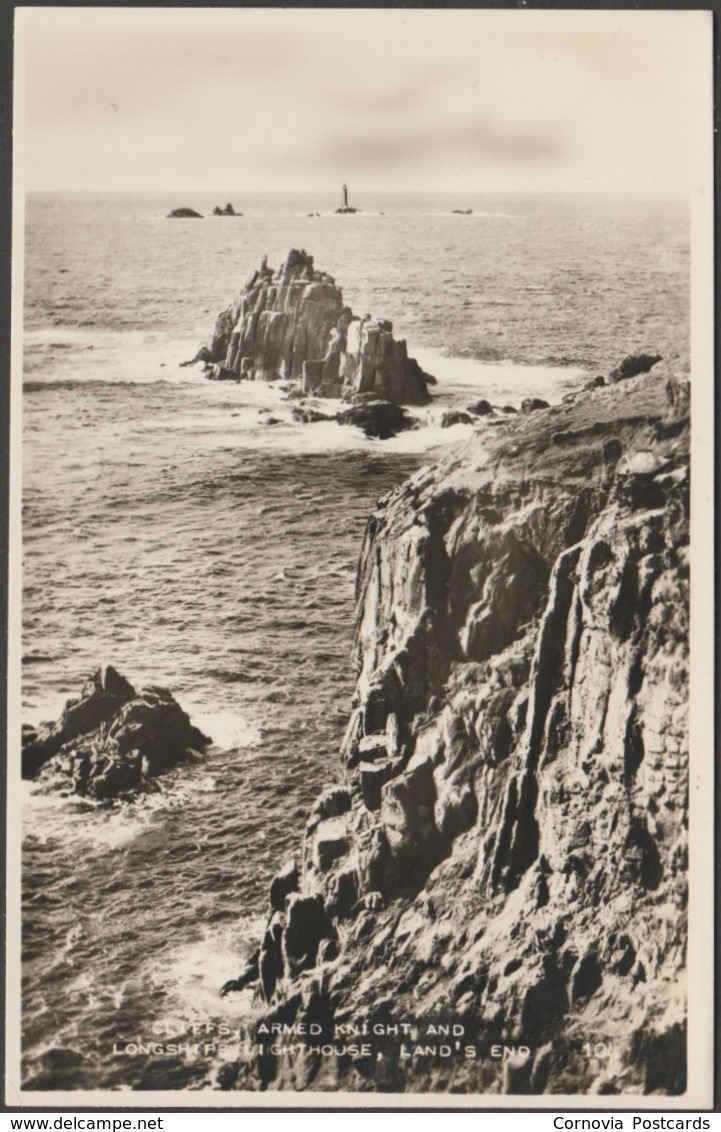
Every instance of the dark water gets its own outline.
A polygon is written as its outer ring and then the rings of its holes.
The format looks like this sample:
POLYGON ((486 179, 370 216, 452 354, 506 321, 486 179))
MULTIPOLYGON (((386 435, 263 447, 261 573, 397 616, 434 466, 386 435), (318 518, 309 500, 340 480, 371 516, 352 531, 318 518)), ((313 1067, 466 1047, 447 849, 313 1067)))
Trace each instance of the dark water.
POLYGON ((193 1023, 242 1021, 249 1002, 217 995, 262 925, 268 880, 284 857, 298 850, 304 818, 320 788, 338 775, 337 750, 352 692, 351 645, 355 567, 365 521, 376 499, 420 465, 468 436, 469 428, 439 429, 441 409, 476 394, 514 403, 530 393, 554 397, 633 350, 646 348, 687 362, 688 254, 685 210, 675 205, 547 199, 369 201, 363 217, 308 219, 305 213, 325 202, 287 198, 234 200, 246 217, 185 223, 162 220, 167 208, 186 203, 207 211, 215 202, 194 197, 182 201, 151 197, 36 196, 27 213, 23 524, 23 695, 25 719, 50 718, 101 661, 110 661, 135 683, 165 684, 216 743, 204 761, 165 777, 158 792, 124 806, 102 810, 28 791, 24 803, 23 1045, 26 1088, 196 1088, 212 1082, 217 1055, 128 1052, 127 1043, 185 1041, 193 1023), (274 265, 288 246, 305 246, 336 277, 353 309, 391 317, 413 353, 440 378, 438 405, 424 415, 425 427, 383 445, 332 424, 295 426, 276 386, 217 386, 178 365, 210 331, 215 315, 266 251, 274 265), (474 217, 451 217, 450 207, 474 205, 474 217))

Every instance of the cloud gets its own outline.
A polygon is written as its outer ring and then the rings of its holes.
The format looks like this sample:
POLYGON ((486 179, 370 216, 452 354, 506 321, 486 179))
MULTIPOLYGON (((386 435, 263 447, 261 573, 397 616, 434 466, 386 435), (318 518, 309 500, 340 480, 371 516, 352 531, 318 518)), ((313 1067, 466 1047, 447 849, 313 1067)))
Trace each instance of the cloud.
POLYGON ((22 8, 27 61, 24 136, 28 182, 34 187, 149 187, 188 183, 267 185, 317 185, 351 176, 368 184, 419 187, 482 183, 514 186, 520 179, 546 188, 593 184, 670 186, 688 180, 701 39, 682 14, 615 12, 533 12, 477 10, 199 9, 57 9, 22 8))
POLYGON ((459 128, 450 139, 460 148, 472 152, 474 156, 493 158, 509 163, 522 163, 564 157, 568 150, 568 139, 549 129, 544 131, 518 130, 504 128, 486 118, 459 128))
POLYGON ((221 80, 227 83, 230 90, 249 82, 272 81, 294 61, 296 53, 293 35, 276 30, 248 29, 220 34, 216 31, 197 30, 191 35, 186 32, 151 28, 142 30, 79 29, 73 37, 40 32, 29 40, 27 59, 27 120, 40 123, 77 122, 81 129, 84 116, 113 100, 121 110, 146 112, 172 103, 172 99, 221 80))
POLYGON ((439 160, 468 160, 475 163, 483 160, 515 165, 563 158, 568 150, 566 140, 558 134, 505 128, 487 117, 480 117, 469 122, 439 124, 434 127, 396 129, 354 130, 337 130, 325 138, 318 148, 305 156, 308 166, 333 167, 339 166, 354 172, 377 172, 411 166, 421 167, 439 160))

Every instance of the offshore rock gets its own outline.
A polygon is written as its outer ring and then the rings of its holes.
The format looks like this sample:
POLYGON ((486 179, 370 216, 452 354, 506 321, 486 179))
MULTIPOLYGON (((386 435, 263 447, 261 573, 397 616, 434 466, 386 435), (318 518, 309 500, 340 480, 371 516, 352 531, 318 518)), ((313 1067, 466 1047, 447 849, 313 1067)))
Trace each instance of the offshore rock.
POLYGON ((172 210, 167 214, 166 218, 203 218, 202 214, 201 214, 189 207, 181 207, 172 210))
MULTIPOLYGON (((355 657, 357 685, 342 754, 346 780, 341 804, 319 803, 306 828, 298 888, 265 934, 269 990, 287 1022, 323 1017, 331 1025, 361 1016, 369 1022, 413 1018, 419 1026, 462 1020, 466 1039, 482 1050, 497 1042, 529 1048, 506 1066, 489 1058, 414 1061, 411 1078, 393 1058, 378 1059, 371 1084, 358 1064, 313 1060, 314 1088, 514 1093, 683 1092, 685 1077, 685 932, 687 908, 689 431, 687 383, 682 375, 665 386, 656 377, 595 388, 569 403, 507 421, 503 430, 472 438, 437 467, 422 469, 380 503, 368 523, 359 572, 355 657), (602 1068, 578 1054, 588 1033, 602 1033, 612 1051, 602 1068), (308 947, 287 939, 290 901, 305 925, 308 947)), ((270 1067, 239 1061, 236 1087, 251 1087, 258 1077, 280 1089, 293 1079, 293 1063, 281 1057, 270 1067)))
POLYGON ((99 668, 84 685, 78 698, 67 701, 59 719, 54 723, 42 723, 39 729, 24 728, 22 751, 22 777, 33 778, 47 761, 55 755, 61 748, 84 735, 91 733, 110 721, 120 709, 135 696, 135 690, 110 664, 99 668))
POLYGON ((537 398, 527 398, 522 401, 520 410, 522 414, 526 415, 549 407, 549 403, 543 399, 537 398))
POLYGON ((367 436, 380 439, 389 439, 401 432, 415 427, 414 418, 407 414, 401 406, 385 401, 376 401, 354 405, 339 413, 336 418, 339 423, 359 427, 367 436))
POLYGON ((483 416, 492 415, 494 411, 490 403, 485 399, 481 399, 467 407, 467 412, 475 416, 483 416))
POLYGON ((469 412, 465 412, 461 410, 453 409, 443 413, 440 424, 442 428, 448 428, 460 424, 465 425, 474 423, 474 416, 469 412))
POLYGON ((408 354, 405 341, 395 339, 389 321, 357 317, 343 302, 342 293, 331 276, 315 268, 312 255, 292 249, 279 269, 271 270, 264 259, 259 269, 251 274, 235 301, 219 315, 209 350, 211 359, 230 373, 253 379, 293 381, 304 393, 350 400, 359 394, 371 394, 377 399, 399 404, 422 404, 429 401, 428 384, 433 381, 408 354))
POLYGON ((227 203, 225 207, 215 206, 212 213, 215 216, 236 216, 241 217, 243 214, 234 210, 232 203, 227 203))
POLYGON ((36 732, 28 731, 23 735, 22 777, 38 778, 45 788, 104 800, 141 788, 146 781, 191 758, 210 742, 189 720, 169 691, 155 687, 145 688, 139 693, 109 665, 98 670, 84 686, 78 700, 69 700, 56 724, 45 724, 36 732))

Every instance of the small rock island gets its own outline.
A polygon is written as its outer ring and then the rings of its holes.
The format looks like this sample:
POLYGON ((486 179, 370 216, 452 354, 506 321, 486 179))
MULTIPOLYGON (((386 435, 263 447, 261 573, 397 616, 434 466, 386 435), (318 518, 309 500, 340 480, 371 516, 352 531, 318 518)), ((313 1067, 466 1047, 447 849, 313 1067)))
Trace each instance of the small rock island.
POLYGON ((340 414, 341 423, 360 424, 371 436, 391 435, 414 422, 398 410, 397 406, 426 404, 432 400, 428 387, 436 382, 408 353, 406 341, 395 339, 391 321, 358 316, 344 304, 342 292, 331 275, 315 268, 313 257, 304 250, 292 249, 279 269, 270 269, 265 256, 259 268, 248 277, 239 295, 218 317, 210 343, 201 348, 192 362, 205 362, 211 380, 259 380, 288 382, 291 397, 316 396, 347 401, 350 406, 340 414), (374 425, 381 416, 384 422, 380 433, 374 425))
POLYGON ((153 685, 138 691, 109 664, 98 669, 84 685, 78 698, 68 699, 58 721, 35 728, 24 725, 22 737, 22 777, 39 780, 45 790, 103 800, 138 791, 147 781, 184 762, 190 760, 212 741, 189 722, 189 718, 168 690, 153 685))

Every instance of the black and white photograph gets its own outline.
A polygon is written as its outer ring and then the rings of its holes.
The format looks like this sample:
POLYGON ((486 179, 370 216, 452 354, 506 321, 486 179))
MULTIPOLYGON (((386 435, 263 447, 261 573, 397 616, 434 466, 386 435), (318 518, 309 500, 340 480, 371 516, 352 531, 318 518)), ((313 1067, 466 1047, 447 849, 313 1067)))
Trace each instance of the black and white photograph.
POLYGON ((15 22, 8 802, 7 1105, 533 1107, 701 1109, 713 1105, 713 325, 712 14, 700 10, 18 7, 15 22))

